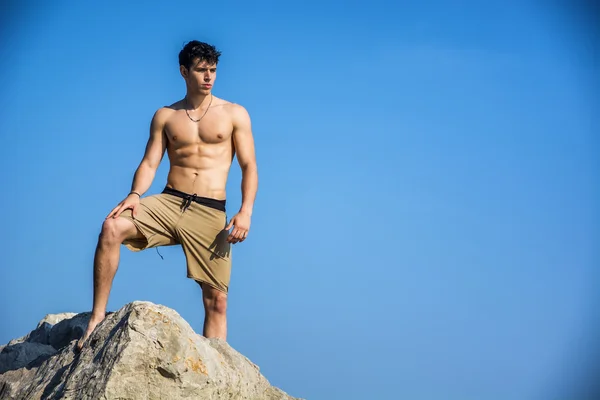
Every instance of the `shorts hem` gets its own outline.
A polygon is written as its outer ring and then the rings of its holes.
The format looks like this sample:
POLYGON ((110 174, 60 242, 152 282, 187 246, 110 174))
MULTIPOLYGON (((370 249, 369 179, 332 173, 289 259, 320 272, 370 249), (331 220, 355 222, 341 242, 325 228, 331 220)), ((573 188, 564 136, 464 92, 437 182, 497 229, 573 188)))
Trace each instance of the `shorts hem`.
POLYGON ((134 218, 120 214, 119 218, 123 218, 128 220, 132 222, 136 228, 139 233, 143 236, 143 239, 139 238, 133 239, 127 239, 121 244, 131 251, 135 252, 139 252, 149 248, 150 246, 149 235, 143 230, 138 222, 134 218), (145 244, 142 246, 136 246, 135 243, 137 241, 145 241, 145 244))
POLYGON ((197 278, 193 276, 189 275, 187 277, 195 281, 201 285, 202 284, 206 284, 212 287, 213 288, 218 290, 226 294, 228 294, 228 288, 229 287, 225 288, 220 287, 213 283, 207 280, 201 278, 197 278))

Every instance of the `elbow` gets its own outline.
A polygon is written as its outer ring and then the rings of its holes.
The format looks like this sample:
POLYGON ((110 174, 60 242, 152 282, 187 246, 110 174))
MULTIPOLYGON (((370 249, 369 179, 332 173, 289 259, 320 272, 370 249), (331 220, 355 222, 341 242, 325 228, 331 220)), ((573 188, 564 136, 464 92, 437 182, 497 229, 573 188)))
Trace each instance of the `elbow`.
POLYGON ((140 164, 139 168, 140 170, 144 170, 152 173, 156 171, 158 167, 158 164, 154 163, 150 160, 144 159, 140 164))
POLYGON ((240 167, 243 172, 257 172, 257 165, 255 161, 249 161, 240 164, 240 167))

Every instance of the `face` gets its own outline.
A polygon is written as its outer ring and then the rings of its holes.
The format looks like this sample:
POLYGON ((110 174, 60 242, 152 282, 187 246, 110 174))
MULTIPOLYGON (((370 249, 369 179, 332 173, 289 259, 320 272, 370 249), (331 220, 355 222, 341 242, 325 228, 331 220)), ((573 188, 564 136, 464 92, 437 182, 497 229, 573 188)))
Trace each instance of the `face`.
POLYGON ((198 60, 196 60, 188 70, 185 66, 180 66, 180 71, 186 82, 187 89, 191 93, 203 94, 206 95, 210 93, 216 78, 216 70, 217 68, 215 64, 210 64, 205 61, 198 62, 198 60))

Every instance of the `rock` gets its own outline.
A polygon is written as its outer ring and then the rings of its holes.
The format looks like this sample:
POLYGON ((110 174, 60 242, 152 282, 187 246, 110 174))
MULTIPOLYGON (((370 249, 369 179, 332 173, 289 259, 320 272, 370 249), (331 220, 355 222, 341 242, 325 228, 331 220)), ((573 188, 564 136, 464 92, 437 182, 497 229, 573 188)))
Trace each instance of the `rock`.
POLYGON ((34 343, 26 342, 22 342, 7 346, 5 347, 0 354, 0 374, 10 370, 18 369, 24 367, 33 361, 40 357, 46 357, 56 353, 56 349, 52 346, 33 342, 34 343))
POLYGON ((148 302, 133 302, 106 317, 89 338, 81 352, 76 351, 76 343, 86 328, 91 313, 49 315, 42 320, 34 331, 0 348, 0 398, 23 400, 42 399, 175 399, 296 400, 274 386, 261 374, 258 367, 223 340, 209 339, 195 333, 186 321, 175 310, 148 302))

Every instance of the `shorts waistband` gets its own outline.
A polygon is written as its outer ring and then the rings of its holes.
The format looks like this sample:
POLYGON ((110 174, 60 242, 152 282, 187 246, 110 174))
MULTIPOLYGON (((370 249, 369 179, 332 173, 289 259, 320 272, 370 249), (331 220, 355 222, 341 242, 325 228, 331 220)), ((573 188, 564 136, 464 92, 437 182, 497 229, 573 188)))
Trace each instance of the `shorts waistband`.
POLYGON ((183 210, 187 209, 190 205, 192 201, 197 203, 203 205, 225 212, 226 210, 226 200, 220 200, 206 197, 198 196, 195 194, 189 194, 169 187, 165 187, 162 193, 167 194, 173 195, 184 199, 182 206, 183 210))

